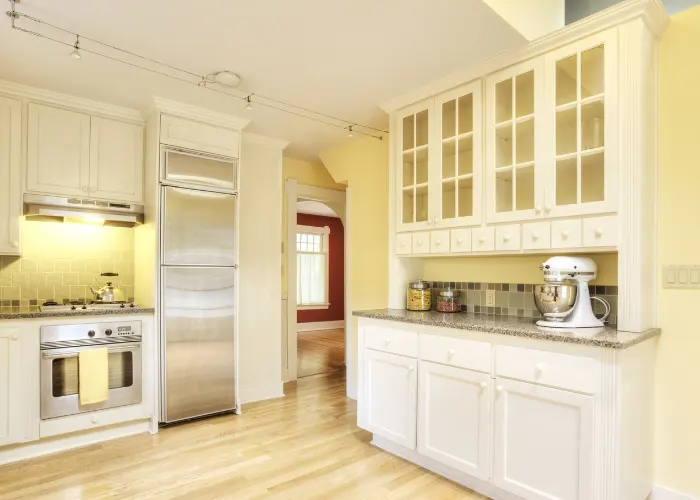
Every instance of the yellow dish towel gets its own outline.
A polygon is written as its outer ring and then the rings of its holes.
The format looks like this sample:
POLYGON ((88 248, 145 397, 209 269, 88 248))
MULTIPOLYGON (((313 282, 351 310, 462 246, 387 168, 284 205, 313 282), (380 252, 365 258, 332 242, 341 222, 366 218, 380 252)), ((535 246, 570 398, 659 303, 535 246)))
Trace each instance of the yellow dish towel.
POLYGON ((94 348, 79 351, 79 396, 81 405, 86 405, 98 403, 108 399, 108 352, 107 348, 94 348))

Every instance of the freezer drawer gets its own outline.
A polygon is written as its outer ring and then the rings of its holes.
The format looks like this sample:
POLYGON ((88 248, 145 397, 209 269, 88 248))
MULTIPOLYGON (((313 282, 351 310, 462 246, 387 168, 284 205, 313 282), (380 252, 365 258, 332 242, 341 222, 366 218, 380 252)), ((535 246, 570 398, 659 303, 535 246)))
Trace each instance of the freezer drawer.
POLYGON ((231 268, 162 267, 163 290, 162 294, 164 357, 162 421, 169 422, 235 409, 235 353, 234 346, 235 300, 234 286, 236 269, 231 268))
POLYGON ((236 195, 225 194, 173 187, 163 187, 163 228, 163 265, 219 266, 234 266, 236 262, 235 245, 236 239, 236 195))
POLYGON ((221 189, 236 190, 238 159, 224 157, 197 152, 167 148, 163 148, 164 164, 163 180, 181 184, 188 184, 194 187, 201 186, 205 188, 210 187, 221 189))

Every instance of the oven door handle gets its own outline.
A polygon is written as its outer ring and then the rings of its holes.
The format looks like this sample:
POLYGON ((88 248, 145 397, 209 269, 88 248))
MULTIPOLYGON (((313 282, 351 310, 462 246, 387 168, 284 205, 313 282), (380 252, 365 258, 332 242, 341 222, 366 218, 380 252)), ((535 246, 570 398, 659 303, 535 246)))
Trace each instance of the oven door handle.
MULTIPOLYGON (((79 350, 61 350, 60 352, 56 352, 52 350, 42 351, 42 359, 52 359, 65 358, 78 357, 79 353, 79 350)), ((137 346, 130 346, 108 347, 108 353, 123 352, 132 352, 137 350, 141 348, 140 342, 137 346)), ((90 348, 104 347, 102 346, 91 346, 90 348)))

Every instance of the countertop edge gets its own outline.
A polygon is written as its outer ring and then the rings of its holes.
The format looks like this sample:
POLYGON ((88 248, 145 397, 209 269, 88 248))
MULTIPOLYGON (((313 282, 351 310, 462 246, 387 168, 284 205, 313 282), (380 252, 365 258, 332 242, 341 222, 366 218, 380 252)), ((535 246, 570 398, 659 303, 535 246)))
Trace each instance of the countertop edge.
POLYGON ((544 331, 540 329, 536 332, 528 329, 488 324, 469 323, 457 324, 442 321, 419 318, 410 318, 391 315, 389 311, 376 310, 372 311, 353 311, 352 315, 358 317, 412 324, 416 324, 461 330, 498 334, 517 337, 573 344, 616 349, 625 349, 662 334, 660 328, 653 328, 640 333, 633 333, 623 332, 634 337, 626 340, 613 340, 578 337, 568 337, 560 333, 544 331))
POLYGON ((23 319, 38 319, 49 318, 74 317, 117 316, 155 314, 155 308, 132 308, 130 309, 106 310, 80 311, 65 311, 9 312, 6 313, 0 312, 0 321, 7 321, 23 319))

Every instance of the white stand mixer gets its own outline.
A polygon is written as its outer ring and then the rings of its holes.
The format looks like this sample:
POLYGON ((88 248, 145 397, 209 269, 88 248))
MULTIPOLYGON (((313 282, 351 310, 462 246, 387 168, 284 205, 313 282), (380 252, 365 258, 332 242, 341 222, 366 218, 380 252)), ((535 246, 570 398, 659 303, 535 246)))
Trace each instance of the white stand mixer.
POLYGON ((537 325, 545 327, 568 328, 587 328, 604 326, 604 321, 610 313, 610 304, 600 297, 590 297, 588 282, 596 278, 597 268, 596 263, 589 258, 570 256, 557 256, 549 259, 539 267, 544 273, 545 285, 538 285, 535 289, 535 301, 538 308, 546 319, 537 321, 537 325), (600 301, 605 306, 606 312, 603 318, 599 319, 594 315, 591 305, 591 298, 600 301), (563 282, 568 281, 576 288, 576 294, 566 293, 568 288, 563 282), (575 296, 575 303, 571 306, 571 301, 575 296))

